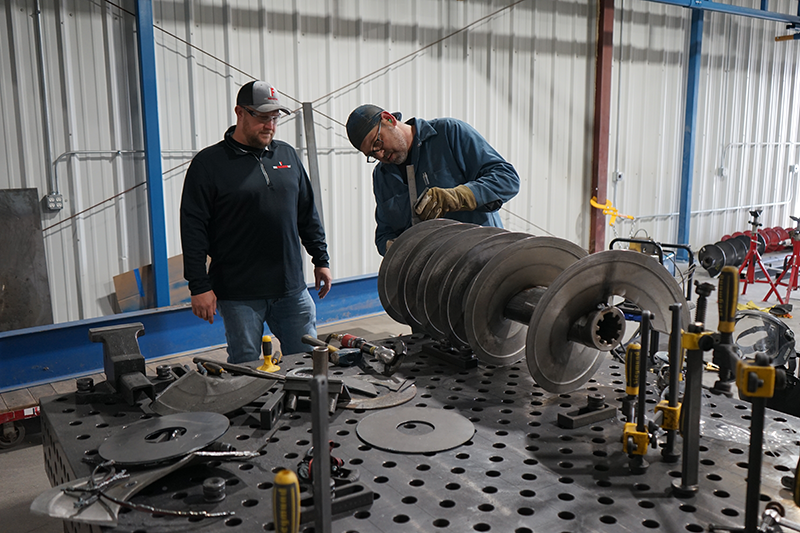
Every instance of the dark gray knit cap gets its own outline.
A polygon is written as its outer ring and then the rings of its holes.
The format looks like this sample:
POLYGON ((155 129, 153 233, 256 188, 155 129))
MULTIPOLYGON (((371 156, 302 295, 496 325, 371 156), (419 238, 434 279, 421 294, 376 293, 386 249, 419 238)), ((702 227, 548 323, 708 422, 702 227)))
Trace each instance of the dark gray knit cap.
POLYGON ((359 151, 362 143, 367 135, 380 121, 380 114, 385 110, 377 106, 370 104, 364 104, 352 111, 347 120, 346 127, 349 139, 353 146, 359 151))

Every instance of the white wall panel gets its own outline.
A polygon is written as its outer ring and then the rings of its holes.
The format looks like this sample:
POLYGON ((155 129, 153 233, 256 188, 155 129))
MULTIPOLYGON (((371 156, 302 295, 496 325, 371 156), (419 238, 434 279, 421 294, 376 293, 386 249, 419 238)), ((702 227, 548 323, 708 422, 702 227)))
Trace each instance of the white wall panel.
MULTIPOLYGON (((765 227, 794 225, 788 215, 795 214, 798 177, 789 172, 790 165, 798 163, 798 66, 796 41, 774 42, 774 36, 785 34, 784 24, 719 13, 704 14, 703 55, 700 79, 693 181, 690 243, 696 249, 731 233, 748 229, 749 209, 763 209, 762 221, 765 227)), ((621 212, 637 216, 637 221, 617 223, 617 234, 622 237, 645 232, 660 242, 676 242, 679 204, 690 11, 679 8, 639 1, 627 2, 617 11, 612 120, 611 171, 617 170, 614 154, 619 153, 618 167, 625 179, 615 184, 610 180, 610 194, 621 212), (621 118, 619 130, 615 126, 617 112, 621 118), (617 90, 621 103, 617 107, 617 90)), ((772 11, 796 13, 796 2, 769 2, 772 11)), ((759 9, 759 2, 740 2, 736 4, 759 9)))
MULTIPOLYGON (((255 77, 274 83, 291 109, 299 110, 303 101, 314 103, 322 199, 334 276, 340 278, 377 272, 381 260, 374 248, 374 205, 369 165, 347 140, 344 124, 353 107, 372 102, 408 117, 457 117, 474 125, 520 171, 521 191, 500 213, 507 228, 538 234, 552 234, 588 246, 597 17, 597 2, 581 0, 396 0, 389 2, 365 0, 153 0, 168 255, 181 253, 178 213, 184 174, 193 153, 218 141, 235 119, 233 104, 239 86, 255 77)), ((66 209, 43 215, 44 234, 55 319, 59 322, 113 313, 113 275, 150 263, 135 21, 133 0, 113 4, 80 0, 41 0, 47 100, 43 103, 34 25, 35 0, 7 0, 0 11, 0 165, 1 188, 36 187, 44 197, 56 172, 66 209)), ((790 164, 800 163, 797 41, 774 43, 773 36, 785 33, 781 24, 716 13, 706 13, 695 155, 691 243, 695 248, 746 227, 747 209, 765 203, 765 225, 788 225, 797 199, 797 176, 789 173, 790 164)), ((663 243, 677 240, 690 11, 640 0, 617 2, 612 80, 609 197, 620 212, 638 217, 633 223, 621 220, 606 238, 644 232, 663 243)), ((280 125, 278 135, 308 157, 301 112, 280 125)), ((770 9, 792 13, 797 2, 773 0, 770 9)), ((759 8, 757 0, 737 2, 759 8)))

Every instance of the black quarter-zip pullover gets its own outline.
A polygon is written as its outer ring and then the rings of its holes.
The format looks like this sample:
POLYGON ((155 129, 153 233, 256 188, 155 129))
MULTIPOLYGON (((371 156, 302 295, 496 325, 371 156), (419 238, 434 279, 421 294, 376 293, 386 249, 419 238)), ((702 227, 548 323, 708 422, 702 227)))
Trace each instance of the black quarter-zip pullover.
POLYGON ((324 231, 314 203, 314 197, 309 178, 294 148, 285 142, 274 140, 263 151, 237 143, 231 136, 235 128, 231 127, 220 142, 201 151, 194 157, 186 174, 180 210, 181 235, 183 248, 184 273, 192 296, 213 289, 218 299, 240 300, 266 298, 278 298, 296 294, 306 286, 302 271, 301 242, 317 267, 329 267, 329 260, 324 231), (212 259, 206 273, 206 255, 212 259))

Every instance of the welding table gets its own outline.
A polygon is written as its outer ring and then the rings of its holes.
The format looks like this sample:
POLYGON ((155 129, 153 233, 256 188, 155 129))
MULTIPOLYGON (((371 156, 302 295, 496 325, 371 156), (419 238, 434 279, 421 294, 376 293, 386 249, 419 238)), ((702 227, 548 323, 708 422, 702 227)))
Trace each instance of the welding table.
MULTIPOLYGON (((534 384, 524 360, 503 368, 479 364, 476 368, 458 369, 420 351, 427 338, 415 335, 404 336, 410 354, 396 375, 415 381, 418 395, 404 406, 451 410, 472 421, 476 432, 470 441, 449 451, 411 455, 382 451, 359 440, 356 429, 361 420, 378 411, 339 409, 330 418, 329 438, 337 444, 332 454, 360 473, 360 480, 375 493, 372 505, 334 519, 333 532, 367 533, 496 531, 501 533, 623 531, 704 531, 710 523, 743 527, 750 407, 747 402, 704 393, 701 418, 700 487, 697 494, 684 500, 671 495, 671 483, 680 476, 681 463, 664 463, 658 451, 650 449, 645 459, 651 464, 643 475, 631 475, 621 441, 623 422, 621 416, 579 428, 564 429, 556 425, 558 415, 585 406, 588 394, 602 394, 610 405, 619 406, 624 393, 624 366, 609 357, 583 388, 568 394, 550 394, 534 384)), ((265 455, 242 463, 213 460, 169 475, 134 497, 132 501, 162 508, 236 512, 228 518, 180 518, 134 511, 120 514, 118 526, 103 531, 146 533, 273 531, 271 492, 274 474, 281 468, 294 469, 311 446, 310 412, 284 413, 272 430, 262 429, 256 419, 240 410, 229 417, 232 425, 221 440, 241 450, 254 450, 270 438, 265 455), (226 479, 227 498, 211 505, 202 501, 202 481, 212 475, 226 479)), ((41 399, 46 471, 53 485, 91 474, 91 467, 82 458, 95 456, 102 441, 121 426, 142 419, 142 409, 112 398, 96 404, 77 404, 75 393, 41 399)), ((787 509, 787 519, 799 521, 790 491, 781 487, 781 476, 793 474, 798 454, 798 418, 767 410, 761 486, 761 502, 778 501, 787 509)), ((311 366, 309 353, 284 356, 283 367, 311 366)), ((329 368, 331 378, 358 372, 357 368, 329 368)), ((68 532, 94 531, 84 524, 66 523, 68 532)), ((657 402, 653 390, 648 389, 649 414, 657 402)), ((314 529, 311 521, 300 530, 310 533, 314 529)))

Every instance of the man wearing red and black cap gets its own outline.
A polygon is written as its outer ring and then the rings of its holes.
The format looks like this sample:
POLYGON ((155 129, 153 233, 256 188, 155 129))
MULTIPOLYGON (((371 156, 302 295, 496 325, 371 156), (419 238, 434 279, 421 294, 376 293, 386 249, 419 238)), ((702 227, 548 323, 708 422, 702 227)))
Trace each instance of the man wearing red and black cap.
POLYGON ((376 202, 375 218, 377 223, 375 242, 379 253, 383 255, 396 237, 412 225, 412 204, 416 214, 423 220, 441 217, 487 226, 503 227, 497 210, 519 192, 519 177, 515 169, 469 124, 453 118, 441 118, 428 121, 416 117, 402 123, 400 113, 390 113, 375 105, 365 104, 357 108, 350 114, 346 126, 349 139, 354 147, 366 155, 368 163, 379 162, 373 172, 373 189, 376 202), (407 169, 412 164, 415 177, 413 187, 409 187, 407 169), (420 191, 420 202, 410 200, 410 190, 420 191))
POLYGON ((274 139, 278 118, 291 112, 280 103, 278 92, 268 82, 256 81, 245 84, 239 91, 235 108, 237 123, 226 131, 223 140, 197 153, 187 171, 183 191, 180 214, 185 277, 188 281, 194 314, 212 324, 218 308, 224 321, 228 346, 228 362, 235 363, 257 360, 260 355, 264 321, 278 339, 285 354, 307 351, 300 338, 306 334, 316 337, 316 311, 303 277, 301 244, 310 256, 314 267, 315 286, 321 299, 328 293, 332 281, 324 230, 315 206, 311 183, 293 146, 274 139), (206 256, 212 258, 207 271, 206 256))

